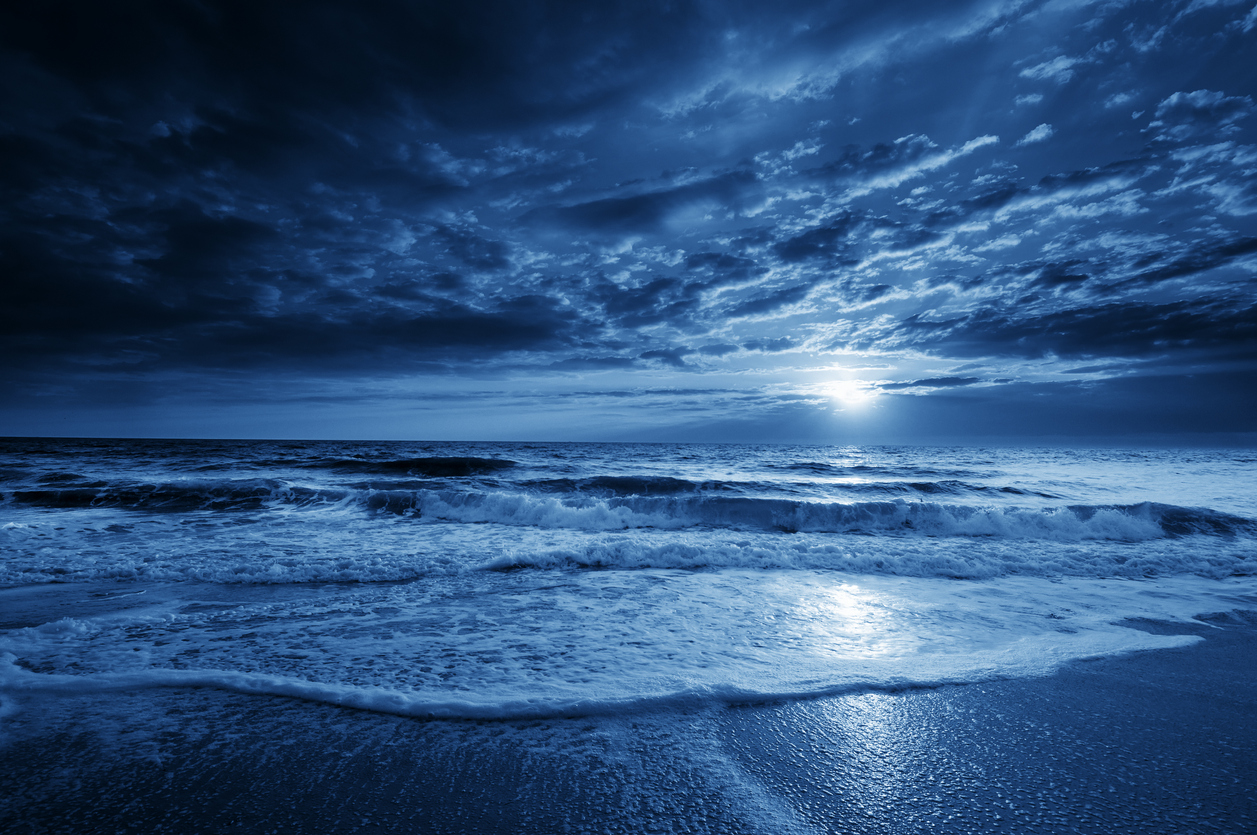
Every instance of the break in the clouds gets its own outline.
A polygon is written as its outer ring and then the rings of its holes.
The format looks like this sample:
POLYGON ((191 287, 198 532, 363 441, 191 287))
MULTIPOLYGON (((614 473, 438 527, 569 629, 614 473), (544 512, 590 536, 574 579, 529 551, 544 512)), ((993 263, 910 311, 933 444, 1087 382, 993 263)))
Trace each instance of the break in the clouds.
POLYGON ((0 11, 0 194, 0 330, 5 396, 0 433, 833 440, 1255 432, 1257 365, 1257 12, 1246 3, 1154 2, 603 3, 246 3, 166 2, 25 4, 0 11))

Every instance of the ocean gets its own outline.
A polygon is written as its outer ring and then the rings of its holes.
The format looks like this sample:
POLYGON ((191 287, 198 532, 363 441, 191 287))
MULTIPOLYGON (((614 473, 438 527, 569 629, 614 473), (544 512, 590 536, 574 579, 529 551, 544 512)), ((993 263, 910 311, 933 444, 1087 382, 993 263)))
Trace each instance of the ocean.
MULTIPOLYGON (((7 439, 0 443, 0 759, 46 735, 53 715, 60 733, 120 734, 140 711, 179 697, 219 700, 204 715, 224 717, 242 698, 300 724, 299 716, 377 716, 405 727, 549 728, 653 722, 675 734, 701 717, 747 705, 806 705, 1047 677, 1078 661, 1194 646, 1208 618, 1257 611, 1257 455, 1250 451, 531 443, 471 443, 7 439), (117 713, 126 698, 149 706, 117 713)), ((734 830, 753 825, 729 810, 711 817, 734 830)), ((774 817, 763 831, 796 829, 774 817)), ((160 750, 156 730, 143 743, 160 750)), ((529 830, 517 814, 508 828, 529 830)))

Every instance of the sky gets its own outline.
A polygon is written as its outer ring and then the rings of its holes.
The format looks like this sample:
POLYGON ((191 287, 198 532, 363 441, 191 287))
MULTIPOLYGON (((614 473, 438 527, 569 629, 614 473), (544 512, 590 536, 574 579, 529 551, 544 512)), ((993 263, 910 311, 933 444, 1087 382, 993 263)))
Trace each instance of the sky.
POLYGON ((0 435, 496 440, 602 440, 872 443, 1116 441, 1257 442, 1257 7, 1254 0, 887 0, 847 2, 60 2, 49 0, 0 10, 0 435))

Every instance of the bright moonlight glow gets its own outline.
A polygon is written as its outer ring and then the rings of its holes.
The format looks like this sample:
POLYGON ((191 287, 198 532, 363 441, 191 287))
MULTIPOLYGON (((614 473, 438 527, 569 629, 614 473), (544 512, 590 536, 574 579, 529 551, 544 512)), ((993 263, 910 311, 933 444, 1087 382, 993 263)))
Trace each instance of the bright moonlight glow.
POLYGON ((877 398, 877 390, 861 380, 841 380, 830 382, 824 385, 824 394, 835 402, 839 409, 861 409, 871 404, 877 398))

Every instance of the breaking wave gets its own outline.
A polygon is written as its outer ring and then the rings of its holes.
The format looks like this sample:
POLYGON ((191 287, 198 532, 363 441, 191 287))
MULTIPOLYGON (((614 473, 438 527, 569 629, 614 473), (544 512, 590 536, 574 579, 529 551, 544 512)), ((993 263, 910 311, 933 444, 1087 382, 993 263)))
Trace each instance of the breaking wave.
MULTIPOLYGON (((1232 537, 1257 535, 1257 521, 1217 511, 1147 502, 1130 505, 1070 505, 1027 507, 1003 504, 968 504, 945 501, 952 496, 973 496, 975 488, 956 481, 898 485, 914 499, 897 495, 876 501, 860 500, 871 488, 868 484, 842 494, 849 502, 765 497, 752 486, 729 482, 698 482, 662 477, 599 477, 575 480, 556 479, 499 489, 480 484, 469 490, 422 480, 371 482, 335 487, 313 487, 272 479, 209 480, 145 484, 110 484, 102 482, 54 483, 6 493, 5 501, 48 508, 108 508, 159 513, 345 509, 415 518, 426 523, 469 523, 596 531, 703 528, 771 532, 1022 539, 1139 541, 1190 536, 1232 537), (928 495, 944 501, 926 501, 928 495)), ((420 459, 460 462, 447 471, 470 466, 469 460, 492 461, 496 459, 420 459)), ((1023 495, 1027 492, 1009 488, 1004 495, 1023 495)))

